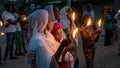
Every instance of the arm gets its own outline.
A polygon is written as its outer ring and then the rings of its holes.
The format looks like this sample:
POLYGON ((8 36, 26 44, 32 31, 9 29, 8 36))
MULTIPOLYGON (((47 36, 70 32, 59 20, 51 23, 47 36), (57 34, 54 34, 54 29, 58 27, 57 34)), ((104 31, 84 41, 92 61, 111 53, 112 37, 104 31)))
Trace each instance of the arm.
POLYGON ((119 11, 116 15, 115 13, 114 19, 117 19, 120 14, 120 13, 119 11))
POLYGON ((54 56, 57 62, 58 60, 59 59, 62 52, 64 48, 64 47, 68 46, 71 42, 71 40, 69 39, 64 39, 61 44, 60 46, 54 55, 54 56))

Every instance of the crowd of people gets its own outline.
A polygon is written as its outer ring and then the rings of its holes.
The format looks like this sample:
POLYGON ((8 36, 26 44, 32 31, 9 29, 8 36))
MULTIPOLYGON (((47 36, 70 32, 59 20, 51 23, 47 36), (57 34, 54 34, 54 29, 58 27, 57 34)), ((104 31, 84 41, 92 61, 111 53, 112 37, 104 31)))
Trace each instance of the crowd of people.
MULTIPOLYGON (((103 30, 96 28, 95 17, 95 12, 94 12, 92 4, 87 4, 84 9, 81 21, 82 19, 82 26, 76 26, 72 18, 73 11, 71 7, 67 6, 66 6, 59 10, 59 8, 54 5, 48 5, 43 8, 38 9, 33 11, 33 12, 28 15, 24 6, 20 6, 18 11, 16 10, 15 9, 13 4, 5 4, 5 12, 4 10, 1 17, 5 28, 6 36, 7 43, 3 59, 0 53, 0 63, 2 64, 4 64, 8 63, 7 60, 9 54, 9 59, 19 59, 19 58, 15 56, 25 55, 27 58, 28 63, 30 64, 32 68, 75 68, 78 63, 78 57, 75 52, 75 48, 73 43, 73 39, 71 36, 72 33, 71 30, 72 27, 78 27, 79 32, 80 30, 79 36, 80 34, 83 45, 79 45, 82 46, 83 46, 83 50, 86 63, 86 67, 84 68, 94 68, 94 63, 95 49, 95 44, 98 40, 101 32, 103 30), (88 23, 89 19, 91 24, 88 27, 88 23), (27 43, 30 45, 26 46, 26 44, 27 43), (14 48, 14 44, 16 45, 14 48), (76 59, 77 57, 77 61, 76 59)), ((105 25, 104 23, 105 33, 105 38, 104 45, 106 46, 113 45, 112 40, 113 42, 113 33, 112 35, 113 28, 116 28, 116 33, 118 40, 120 40, 120 11, 118 12, 114 15, 112 12, 112 8, 111 7, 106 11, 108 11, 105 15, 104 13, 104 17, 105 25), (112 22, 115 20, 116 20, 114 23, 112 22)), ((118 53, 119 56, 120 54, 120 43, 119 41, 118 53)), ((1 54, 1 46, 0 48, 0 52, 1 54)), ((77 41, 79 41, 78 38, 77 41)))

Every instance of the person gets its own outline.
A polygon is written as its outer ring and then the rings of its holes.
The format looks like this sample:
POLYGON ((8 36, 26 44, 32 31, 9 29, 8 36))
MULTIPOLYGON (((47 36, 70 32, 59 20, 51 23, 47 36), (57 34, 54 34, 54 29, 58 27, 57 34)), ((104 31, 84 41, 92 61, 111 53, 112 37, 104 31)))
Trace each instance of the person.
POLYGON ((15 17, 18 22, 16 22, 16 31, 15 42, 16 46, 15 53, 13 53, 17 56, 22 55, 24 55, 21 50, 22 50, 22 41, 23 43, 22 38, 22 33, 19 21, 18 17, 19 19, 19 17, 18 13, 15 12, 13 13, 15 17))
POLYGON ((113 45, 112 40, 112 38, 113 34, 112 36, 113 32, 112 34, 113 26, 112 20, 113 21, 112 13, 113 15, 112 8, 108 8, 107 12, 108 11, 109 12, 104 15, 105 24, 104 25, 105 32, 105 36, 104 45, 106 46, 113 45))
POLYGON ((82 40, 83 46, 83 50, 86 63, 86 67, 84 68, 93 68, 94 67, 94 63, 95 49, 95 43, 97 42, 99 35, 99 33, 102 31, 100 29, 96 29, 95 32, 92 28, 92 22, 93 24, 91 16, 87 15, 88 16, 85 16, 84 22, 84 26, 80 27, 80 32, 82 40), (91 21, 91 25, 87 26, 87 22, 90 18, 91 21))
MULTIPOLYGON (((120 11, 119 11, 115 14, 114 18, 116 21, 117 33, 118 37, 118 41, 120 41, 120 11)), ((118 55, 120 55, 120 42, 118 42, 118 55)))
POLYGON ((60 11, 60 21, 63 27, 62 28, 66 35, 68 35, 71 21, 69 18, 72 12, 72 8, 68 7, 70 6, 67 6, 63 7, 60 11))
POLYGON ((48 11, 50 19, 51 19, 52 23, 53 26, 55 22, 56 24, 57 20, 55 14, 55 12, 59 12, 58 8, 56 6, 52 5, 47 5, 47 7, 46 5, 44 9, 48 11))
MULTIPOLYGON (((59 10, 56 6, 52 5, 47 5, 44 9, 48 11, 50 19, 51 19, 52 25, 53 27, 55 23, 60 22, 60 17, 59 10)), ((66 35, 64 31, 62 29, 62 37, 65 38, 66 38, 66 35)))
POLYGON ((41 10, 37 10, 33 12, 33 18, 32 16, 33 20, 32 18, 33 22, 32 20, 33 24, 32 22, 33 27, 32 25, 33 31, 32 38, 31 38, 28 49, 28 53, 27 56, 33 58, 31 57, 36 57, 30 61, 35 60, 35 64, 36 68, 57 68, 57 65, 56 60, 57 62, 61 54, 61 51, 62 53, 64 47, 68 46, 71 42, 71 41, 72 40, 68 39, 63 40, 61 44, 60 43, 60 47, 59 47, 55 44, 58 44, 50 32, 47 30, 46 29, 48 23, 52 23, 50 22, 48 22, 48 12, 46 10, 40 9, 41 10))
MULTIPOLYGON (((59 61, 59 67, 61 68, 74 68, 74 59, 72 55, 72 54, 68 51, 73 50, 72 46, 68 46, 70 47, 66 47, 62 53, 61 59, 59 59, 58 63, 59 61), (65 66, 66 66, 67 67, 65 67, 65 66)), ((60 22, 56 22, 58 23, 55 23, 52 30, 51 29, 51 33, 52 33, 54 37, 57 42, 61 43, 62 39, 63 41, 62 32, 62 24, 60 22)))
MULTIPOLYGON (((93 23, 93 29, 95 29, 95 25, 97 24, 94 23, 95 17, 95 12, 94 12, 92 4, 88 3, 85 7, 85 8, 84 12, 83 10, 82 21, 86 15, 88 15, 92 17, 93 23)), ((83 24, 84 24, 84 23, 83 22, 83 24)))
POLYGON ((19 9, 19 17, 20 25, 22 30, 22 34, 23 40, 22 38, 23 42, 23 44, 22 42, 24 53, 26 53, 27 52, 25 44, 26 39, 28 44, 29 43, 29 39, 27 38, 28 26, 28 18, 25 7, 24 6, 20 6, 19 9))
POLYGON ((10 59, 17 59, 17 57, 13 56, 14 45, 15 35, 16 27, 15 26, 17 21, 15 20, 15 16, 13 15, 13 11, 14 5, 12 4, 5 4, 5 9, 7 10, 3 11, 2 16, 3 23, 5 27, 6 34, 7 44, 5 51, 5 53, 3 61, 5 61, 6 64, 7 62, 8 53, 11 53, 10 54, 10 59), (9 52, 9 51, 10 51, 11 52, 9 52))

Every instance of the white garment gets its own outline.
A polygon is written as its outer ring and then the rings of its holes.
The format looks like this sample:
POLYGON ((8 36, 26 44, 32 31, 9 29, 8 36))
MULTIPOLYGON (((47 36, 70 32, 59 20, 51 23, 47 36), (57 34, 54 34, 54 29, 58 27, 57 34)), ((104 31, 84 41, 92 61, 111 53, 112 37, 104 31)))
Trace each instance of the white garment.
POLYGON ((67 6, 65 7, 63 7, 60 11, 60 21, 62 25, 62 28, 65 29, 70 27, 70 22, 67 17, 67 12, 66 11, 71 7, 67 6))
POLYGON ((120 12, 119 12, 114 16, 114 20, 115 18, 117 22, 116 24, 117 28, 120 28, 120 12))
POLYGON ((83 12, 83 16, 82 16, 84 19, 84 16, 88 15, 92 17, 94 21, 95 19, 95 15, 94 10, 88 11, 87 10, 83 12))
MULTIPOLYGON (((6 11, 5 10, 2 14, 2 19, 5 26, 7 23, 10 23, 6 20, 10 19, 14 21, 15 20, 15 16, 13 14, 6 11)), ((8 32, 15 32, 16 30, 16 29, 15 25, 10 24, 8 27, 5 27, 5 31, 8 32)))
POLYGON ((20 23, 18 23, 20 22, 16 23, 16 31, 21 31, 20 23))
MULTIPOLYGON (((15 26, 16 26, 16 31, 21 31, 20 23, 18 21, 15 26)), ((19 17, 20 16, 16 13, 14 13, 14 14, 16 21, 19 17)))
POLYGON ((49 16, 52 22, 53 25, 55 20, 56 22, 55 17, 53 7, 53 5, 47 5, 44 9, 48 11, 49 16))
POLYGON ((37 68, 50 68, 51 60, 53 56, 56 52, 56 51, 58 48, 58 46, 56 45, 60 44, 56 42, 56 41, 49 31, 46 31, 44 34, 44 31, 46 28, 48 21, 48 12, 44 10, 40 9, 42 10, 37 10, 33 13, 32 22, 33 34, 29 44, 28 51, 29 52, 34 52, 36 57, 35 56, 36 60, 36 64, 37 68))

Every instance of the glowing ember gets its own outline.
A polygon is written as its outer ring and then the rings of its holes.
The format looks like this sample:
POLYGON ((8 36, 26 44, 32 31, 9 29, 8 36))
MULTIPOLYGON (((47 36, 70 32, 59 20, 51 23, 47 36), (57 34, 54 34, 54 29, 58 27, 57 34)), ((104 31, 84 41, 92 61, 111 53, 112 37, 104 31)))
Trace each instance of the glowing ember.
POLYGON ((120 10, 117 11, 120 12, 120 10))
POLYGON ((72 15, 73 21, 75 20, 75 13, 74 11, 72 15))
POLYGON ((1 20, 0 22, 0 26, 3 26, 3 24, 1 20))
POLYGON ((98 22, 99 29, 101 26, 101 18, 98 22))
POLYGON ((76 28, 73 32, 73 37, 74 39, 78 30, 78 28, 76 28))
POLYGON ((88 26, 92 25, 91 24, 91 20, 89 18, 87 25, 88 26))
POLYGON ((26 16, 25 18, 24 16, 23 20, 27 20, 26 16))
POLYGON ((1 32, 0 35, 4 35, 4 32, 1 32))

